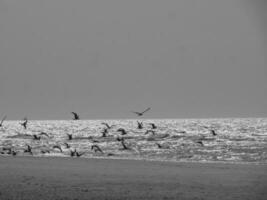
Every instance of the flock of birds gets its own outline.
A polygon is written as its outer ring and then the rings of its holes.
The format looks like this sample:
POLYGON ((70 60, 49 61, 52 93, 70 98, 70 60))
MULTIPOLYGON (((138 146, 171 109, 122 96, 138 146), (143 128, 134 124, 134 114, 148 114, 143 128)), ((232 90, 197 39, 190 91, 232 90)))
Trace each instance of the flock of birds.
MULTIPOLYGON (((72 149, 71 145, 67 141, 70 141, 74 139, 73 134, 67 133, 67 140, 62 143, 64 145, 65 149, 69 149, 69 155, 72 157, 79 157, 83 156, 86 152, 79 152, 76 148, 72 149)), ((128 133, 124 128, 117 128, 116 132, 121 134, 115 138, 121 145, 121 150, 131 150, 131 148, 127 145, 125 137, 128 133)), ((117 126, 115 124, 111 125, 105 122, 103 122, 100 124, 104 126, 101 132, 101 137, 104 138, 110 136, 110 130, 117 126)), ((0 154, 10 155, 15 156, 20 152, 13 147, 7 146, 2 148, 2 150, 0 150, 0 154)), ((104 152, 98 144, 98 140, 91 138, 93 142, 91 146, 91 150, 96 153, 104 154, 104 152)), ((144 135, 151 134, 152 136, 156 135, 156 131, 159 127, 154 123, 149 123, 150 129, 144 131, 144 135)), ((34 140, 40 140, 44 137, 50 138, 49 134, 42 131, 38 134, 33 134, 29 136, 34 140)), ((26 143, 26 147, 22 152, 30 155, 34 155, 33 151, 33 147, 26 143)), ((141 112, 131 111, 139 117, 143 116, 147 112, 152 108, 148 108, 141 112)), ((57 144, 53 145, 52 149, 63 153, 62 145, 57 144)), ((28 119, 24 118, 20 125, 26 130, 28 127, 28 119)), ((145 129, 144 123, 138 120, 136 129, 141 130, 145 129)), ((70 112, 73 116, 72 120, 80 120, 80 116, 75 112, 70 112)), ((155 142, 155 144, 159 149, 166 148, 170 148, 169 146, 163 145, 159 143, 155 142)), ((214 130, 207 126, 202 127, 208 129, 213 136, 215 136, 218 134, 214 130)), ((4 128, 3 124, 7 117, 8 116, 4 116, 0 123, 0 130, 4 128)), ((40 150, 40 153, 47 154, 51 153, 51 149, 44 150, 40 150)), ((204 146, 203 142, 200 138, 196 143, 202 146, 204 146)), ((112 156, 112 153, 108 153, 107 156, 112 156)))

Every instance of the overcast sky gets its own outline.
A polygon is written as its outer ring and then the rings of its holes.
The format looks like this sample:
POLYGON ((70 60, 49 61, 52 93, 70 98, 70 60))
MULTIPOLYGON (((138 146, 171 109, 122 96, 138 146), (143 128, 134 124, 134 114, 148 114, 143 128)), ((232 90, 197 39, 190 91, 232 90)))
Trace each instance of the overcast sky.
POLYGON ((0 0, 0 117, 7 114, 9 119, 22 119, 25 115, 30 119, 71 119, 70 111, 77 111, 84 119, 107 118, 130 118, 135 117, 131 110, 141 111, 147 107, 153 108, 147 113, 146 118, 251 117, 267 117, 267 76, 265 60, 267 43, 266 18, 267 2, 263 0, 136 0, 0 0))

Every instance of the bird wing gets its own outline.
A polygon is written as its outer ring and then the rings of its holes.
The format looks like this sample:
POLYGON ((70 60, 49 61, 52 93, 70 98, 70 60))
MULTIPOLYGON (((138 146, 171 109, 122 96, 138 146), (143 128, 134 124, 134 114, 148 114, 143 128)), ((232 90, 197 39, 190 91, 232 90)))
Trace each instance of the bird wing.
POLYGON ((150 107, 148 108, 141 113, 143 114, 151 109, 150 107))
POLYGON ((2 124, 7 117, 6 114, 1 121, 0 125, 1 124, 2 126, 2 124))
POLYGON ((133 113, 137 114, 138 115, 142 114, 142 113, 134 111, 130 111, 133 113))

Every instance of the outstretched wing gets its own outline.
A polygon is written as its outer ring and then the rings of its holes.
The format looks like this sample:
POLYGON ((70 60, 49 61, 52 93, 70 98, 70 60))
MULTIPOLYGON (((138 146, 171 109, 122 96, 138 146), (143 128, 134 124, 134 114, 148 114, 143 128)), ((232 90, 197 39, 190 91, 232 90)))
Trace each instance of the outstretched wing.
POLYGON ((150 107, 148 108, 141 113, 143 114, 151 109, 150 107))
POLYGON ((1 121, 0 125, 2 125, 2 124, 7 117, 6 114, 1 121))
POLYGON ((143 113, 132 111, 130 112, 134 113, 138 115, 142 114, 143 113))

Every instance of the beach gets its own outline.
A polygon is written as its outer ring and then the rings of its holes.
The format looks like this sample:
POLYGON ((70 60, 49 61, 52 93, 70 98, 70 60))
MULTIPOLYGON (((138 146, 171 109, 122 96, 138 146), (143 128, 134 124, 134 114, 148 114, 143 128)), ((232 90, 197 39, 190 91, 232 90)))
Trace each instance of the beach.
POLYGON ((0 199, 3 200, 24 200, 38 199, 42 200, 47 199, 59 200, 102 199, 211 199, 243 199, 252 199, 263 200, 267 199, 267 165, 261 164, 240 164, 208 163, 186 162, 167 162, 136 160, 72 158, 56 157, 36 157, 24 156, 18 157, 0 156, 0 199))

